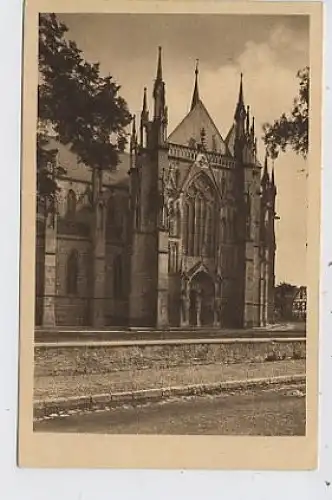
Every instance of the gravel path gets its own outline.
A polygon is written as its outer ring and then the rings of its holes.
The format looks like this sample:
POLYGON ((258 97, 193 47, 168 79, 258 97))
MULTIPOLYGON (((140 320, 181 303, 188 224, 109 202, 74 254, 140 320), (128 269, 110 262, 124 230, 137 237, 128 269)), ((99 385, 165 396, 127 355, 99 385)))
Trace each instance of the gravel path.
POLYGON ((300 374, 305 374, 305 359, 258 363, 248 363, 224 365, 213 364, 209 365, 199 365, 175 367, 165 369, 150 369, 121 371, 102 374, 67 376, 48 376, 36 377, 34 383, 34 400, 41 400, 97 394, 163 387, 177 386, 190 384, 211 383, 233 380, 241 380, 264 377, 282 376, 300 374))
POLYGON ((305 435, 306 410, 304 393, 299 390, 273 390, 247 391, 242 394, 181 398, 134 407, 129 405, 99 412, 88 412, 78 415, 72 415, 61 418, 53 418, 34 423, 34 430, 44 432, 62 432, 113 434, 154 434, 183 435, 187 434, 214 435, 239 435, 286 436, 305 435))

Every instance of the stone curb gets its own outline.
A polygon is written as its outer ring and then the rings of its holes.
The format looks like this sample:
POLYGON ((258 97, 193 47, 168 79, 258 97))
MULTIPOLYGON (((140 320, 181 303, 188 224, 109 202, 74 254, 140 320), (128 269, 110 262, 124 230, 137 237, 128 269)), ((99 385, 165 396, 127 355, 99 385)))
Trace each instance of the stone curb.
POLYGON ((131 403, 140 403, 160 400, 174 396, 188 396, 210 394, 215 394, 232 391, 237 391, 254 388, 262 388, 279 384, 296 384, 305 383, 306 379, 306 375, 294 375, 290 376, 279 376, 275 377, 228 381, 217 383, 198 384, 183 386, 178 386, 163 388, 146 389, 133 391, 100 394, 89 396, 72 397, 43 400, 38 400, 34 402, 34 418, 41 418, 65 412, 69 410, 91 410, 131 403))
POLYGON ((140 346, 145 347, 150 346, 173 345, 222 344, 258 344, 295 343, 306 343, 306 337, 263 337, 261 338, 216 338, 188 339, 163 339, 141 340, 128 340, 114 341, 110 340, 64 341, 60 340, 55 342, 34 342, 34 349, 66 348, 78 348, 85 347, 89 348, 108 347, 131 347, 140 346))

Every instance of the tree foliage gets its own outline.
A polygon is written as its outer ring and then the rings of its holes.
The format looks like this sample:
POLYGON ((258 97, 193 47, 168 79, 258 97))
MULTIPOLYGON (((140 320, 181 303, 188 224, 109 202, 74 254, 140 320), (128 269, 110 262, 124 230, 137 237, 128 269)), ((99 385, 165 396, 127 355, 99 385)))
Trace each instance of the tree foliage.
POLYGON ((299 91, 298 95, 294 100, 293 108, 289 114, 283 113, 279 119, 275 120, 273 124, 265 123, 263 126, 264 135, 263 139, 271 158, 277 158, 280 151, 285 152, 286 148, 289 147, 306 159, 308 152, 308 144, 309 139, 308 135, 309 119, 309 89, 310 77, 309 66, 298 71, 297 76, 299 80, 299 91))
MULTIPOLYGON (((49 148, 49 142, 47 133, 40 124, 37 131, 37 193, 39 202, 47 200, 52 203, 48 204, 53 207, 59 188, 56 180, 58 176, 65 173, 65 169, 58 165, 56 158, 58 150, 54 148, 49 148)), ((44 208, 46 208, 44 203, 44 208)))
POLYGON ((69 147, 82 163, 89 167, 102 170, 115 168, 119 160, 118 155, 126 147, 126 127, 132 120, 126 102, 119 94, 120 86, 116 84, 111 76, 101 76, 99 63, 90 63, 86 61, 81 50, 77 46, 75 42, 66 38, 68 28, 58 20, 55 14, 41 14, 39 20, 39 66, 40 80, 38 88, 38 117, 40 125, 37 136, 37 191, 42 196, 53 196, 57 189, 54 169, 49 169, 49 163, 54 161, 57 151, 48 149, 48 139, 47 128, 51 128, 56 140, 69 147))
POLYGON ((288 283, 283 282, 275 287, 274 302, 275 300, 275 310, 279 318, 284 320, 288 320, 292 319, 292 309, 293 299, 295 294, 297 290, 297 287, 288 283))

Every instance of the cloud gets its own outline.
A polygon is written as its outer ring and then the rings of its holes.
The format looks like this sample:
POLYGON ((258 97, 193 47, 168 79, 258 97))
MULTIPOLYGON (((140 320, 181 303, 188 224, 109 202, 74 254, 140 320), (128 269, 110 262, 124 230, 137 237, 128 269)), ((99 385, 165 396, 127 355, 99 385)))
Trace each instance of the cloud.
POLYGON ((283 25, 278 25, 271 33, 269 41, 269 44, 272 49, 278 52, 285 50, 286 49, 288 53, 290 49, 294 53, 303 54, 305 57, 308 53, 309 45, 308 33, 304 32, 297 31, 296 33, 292 30, 283 25))
POLYGON ((279 25, 270 35, 269 39, 265 43, 246 42, 242 53, 230 64, 222 66, 215 72, 202 71, 200 85, 204 101, 207 107, 212 110, 216 123, 225 135, 227 131, 225 127, 225 120, 230 127, 238 94, 240 72, 244 73, 244 90, 246 103, 249 104, 256 118, 256 122, 259 128, 267 121, 272 121, 280 116, 283 112, 291 109, 294 98, 298 91, 298 82, 296 75, 297 69, 284 64, 280 55, 288 46, 288 60, 295 57, 295 52, 305 50, 296 41, 295 33, 279 25))
MULTIPOLYGON (((256 120, 256 132, 259 138, 258 149, 261 161, 264 154, 264 147, 261 139, 263 122, 272 122, 283 113, 291 110, 294 98, 298 91, 297 70, 306 65, 308 55, 305 40, 293 31, 281 25, 271 31, 267 40, 260 42, 247 41, 238 56, 213 70, 204 66, 204 60, 200 62, 199 88, 201 97, 224 138, 232 124, 239 89, 240 73, 244 73, 244 98, 256 120)), ((305 175, 300 175, 299 171, 303 169, 304 161, 293 153, 288 152, 276 161, 276 180, 278 188, 277 211, 280 218, 276 225, 277 250, 276 261, 276 280, 301 284, 305 277, 306 258, 305 247, 307 228, 304 208, 306 204, 307 190, 305 175)), ((171 60, 171 65, 165 56, 164 67, 164 77, 166 84, 167 102, 169 106, 169 133, 175 128, 189 110, 194 83, 194 75, 195 59, 190 60, 181 58, 171 60)), ((155 66, 151 60, 150 72, 144 74, 154 74, 155 66)), ((150 110, 153 102, 150 97, 150 110)))
MULTIPOLYGON (((307 64, 306 44, 290 30, 280 25, 270 33, 269 39, 261 43, 246 41, 242 53, 227 65, 221 65, 216 71, 206 70, 202 63, 200 74, 200 94, 221 133, 225 137, 232 123, 239 90, 240 73, 244 72, 244 91, 246 104, 249 104, 256 119, 256 132, 259 138, 259 149, 261 160, 264 153, 263 144, 261 139, 263 122, 272 122, 283 113, 291 110, 294 98, 298 91, 298 81, 296 74, 301 65, 307 64)), ((307 232, 305 210, 307 198, 307 186, 305 176, 298 173, 304 167, 304 161, 293 153, 288 152, 276 161, 276 179, 278 187, 277 210, 280 220, 276 225, 277 250, 276 263, 277 282, 284 280, 301 285, 305 279, 306 257, 305 245, 307 232)), ((188 78, 188 71, 179 66, 171 69, 166 79, 170 104, 171 128, 177 124, 187 111, 184 107, 184 103, 189 100, 193 85, 193 75, 188 78)))

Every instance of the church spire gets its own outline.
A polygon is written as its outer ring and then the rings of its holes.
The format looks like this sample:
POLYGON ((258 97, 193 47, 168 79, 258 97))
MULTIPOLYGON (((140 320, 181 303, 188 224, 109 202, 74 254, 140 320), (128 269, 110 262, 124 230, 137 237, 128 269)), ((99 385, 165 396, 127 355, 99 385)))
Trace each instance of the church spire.
POLYGON ((238 98, 239 103, 244 104, 243 95, 243 74, 241 71, 240 78, 240 83, 239 96, 239 100, 238 98))
POLYGON ((193 95, 192 97, 191 110, 196 106, 200 99, 199 97, 198 80, 198 72, 199 74, 198 65, 198 59, 196 60, 195 75, 195 81, 193 95))
POLYGON ((165 85, 162 78, 162 49, 159 45, 158 49, 158 53, 157 72, 155 81, 154 85, 153 96, 155 102, 154 105, 154 119, 161 120, 164 114, 165 102, 165 85))
POLYGON ((131 142, 131 149, 134 149, 137 144, 137 140, 136 123, 136 117, 134 114, 132 121, 132 125, 131 142))
POLYGON ((253 139, 255 136, 255 118, 253 115, 252 120, 251 131, 251 135, 253 139))
POLYGON ((246 133, 249 134, 250 122, 250 108, 248 104, 247 108, 246 117, 246 133))
POLYGON ((138 142, 137 140, 136 121, 136 117, 134 114, 132 122, 132 130, 130 140, 130 168, 131 170, 136 168, 136 158, 138 142))
POLYGON ((243 152, 244 141, 246 140, 246 120, 247 114, 246 109, 244 104, 243 91, 243 75, 241 72, 240 83, 239 94, 235 112, 234 117, 235 124, 236 136, 237 141, 239 141, 237 147, 239 156, 242 156, 243 152))
POLYGON ((262 180, 261 182, 264 187, 269 183, 268 164, 268 152, 266 151, 264 164, 264 168, 263 173, 262 180))
POLYGON ((142 118, 146 116, 148 112, 147 105, 147 87, 144 87, 143 100, 142 110, 141 114, 142 118))
POLYGON ((147 89, 148 88, 144 87, 143 102, 141 114, 140 129, 140 143, 142 147, 145 143, 145 135, 144 131, 147 124, 149 120, 149 114, 147 104, 147 89))
POLYGON ((162 51, 162 47, 160 45, 158 48, 158 57, 157 70, 156 81, 162 81, 162 59, 161 55, 162 51))
POLYGON ((240 78, 240 82, 239 95, 235 113, 235 120, 238 121, 244 118, 246 114, 245 105, 244 107, 243 87, 243 74, 242 72, 240 78))

